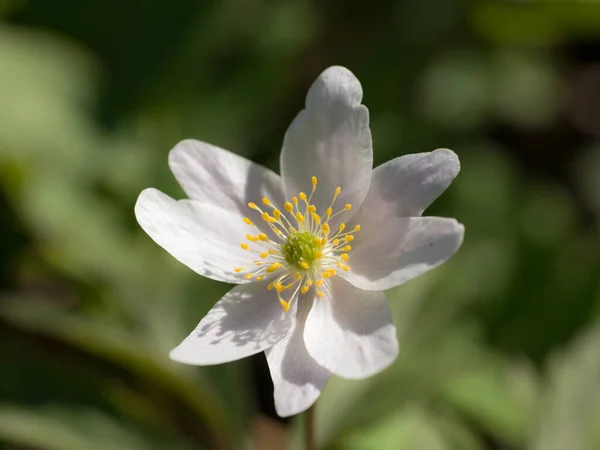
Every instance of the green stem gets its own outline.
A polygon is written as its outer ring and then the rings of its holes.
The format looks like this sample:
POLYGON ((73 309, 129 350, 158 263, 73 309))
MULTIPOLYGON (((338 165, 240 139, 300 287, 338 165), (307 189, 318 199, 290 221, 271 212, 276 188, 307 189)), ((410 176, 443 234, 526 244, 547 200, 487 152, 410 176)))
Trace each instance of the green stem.
POLYGON ((317 450, 315 436, 315 404, 307 410, 304 415, 305 435, 306 450, 317 450))

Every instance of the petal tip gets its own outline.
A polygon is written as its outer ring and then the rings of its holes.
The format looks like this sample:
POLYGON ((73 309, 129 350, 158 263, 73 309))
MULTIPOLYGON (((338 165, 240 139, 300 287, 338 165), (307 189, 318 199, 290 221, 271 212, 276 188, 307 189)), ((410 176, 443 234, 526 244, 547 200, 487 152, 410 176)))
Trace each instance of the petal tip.
POLYGON ((353 73, 348 69, 342 66, 331 66, 326 69, 320 74, 312 85, 307 94, 306 103, 307 108, 322 108, 325 100, 329 103, 341 102, 356 106, 360 105, 363 94, 362 87, 359 81, 353 73))
POLYGON ((451 169, 455 177, 460 170, 461 166, 459 158, 457 154, 453 150, 446 148, 438 148, 431 153, 441 157, 444 161, 446 166, 451 169))

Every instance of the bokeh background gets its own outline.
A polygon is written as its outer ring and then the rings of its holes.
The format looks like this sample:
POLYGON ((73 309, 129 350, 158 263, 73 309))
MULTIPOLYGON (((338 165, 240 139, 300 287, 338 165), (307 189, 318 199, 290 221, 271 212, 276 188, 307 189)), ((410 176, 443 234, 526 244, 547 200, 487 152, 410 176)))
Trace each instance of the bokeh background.
POLYGON ((330 380, 317 409, 318 441, 324 450, 600 450, 600 5, 599 1, 385 0, 365 2, 336 0, 128 0, 0 0, 0 449, 24 450, 301 449, 301 420, 277 420, 273 411, 270 380, 262 355, 217 367, 195 368, 169 362, 167 355, 229 287, 195 275, 154 244, 136 225, 132 208, 141 189, 151 186, 184 197, 167 168, 167 151, 182 138, 200 138, 276 169, 284 130, 301 108, 309 85, 324 68, 335 63, 349 67, 361 80, 371 115, 376 165, 400 155, 447 147, 456 150, 462 162, 462 173, 426 214, 455 217, 466 225, 466 240, 460 252, 442 267, 389 292, 403 351, 394 366, 367 381, 330 380))

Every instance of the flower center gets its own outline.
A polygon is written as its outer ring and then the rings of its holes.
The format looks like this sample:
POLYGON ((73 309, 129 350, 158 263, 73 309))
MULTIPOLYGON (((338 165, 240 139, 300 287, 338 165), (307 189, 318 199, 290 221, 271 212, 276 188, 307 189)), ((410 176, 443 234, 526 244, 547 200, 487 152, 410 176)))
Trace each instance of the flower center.
POLYGON ((346 223, 340 223, 336 230, 332 231, 329 223, 331 219, 351 210, 352 205, 347 204, 341 209, 334 213, 333 208, 342 188, 336 188, 330 205, 322 216, 318 214, 316 208, 311 202, 317 186, 317 178, 312 176, 312 191, 309 197, 302 191, 289 202, 285 202, 283 210, 279 209, 267 198, 262 198, 262 203, 272 210, 270 214, 252 202, 247 205, 258 212, 274 234, 274 239, 263 232, 248 218, 243 219, 244 223, 254 228, 259 234, 246 234, 247 242, 241 244, 242 249, 255 253, 257 257, 250 267, 235 267, 235 273, 245 272, 245 278, 260 281, 266 278, 272 281, 267 286, 268 290, 276 289, 278 298, 285 311, 289 310, 292 301, 298 293, 305 294, 314 288, 318 297, 325 295, 321 289, 328 279, 336 275, 339 269, 350 271, 348 254, 352 248, 350 243, 354 238, 353 233, 361 230, 358 224, 351 230, 346 230, 346 223), (290 291, 291 295, 287 296, 286 291, 290 291))
POLYGON ((296 232, 288 235, 285 242, 281 247, 281 251, 287 263, 299 269, 303 269, 302 262, 304 262, 310 267, 315 261, 322 247, 320 244, 320 239, 316 236, 308 232, 296 232))

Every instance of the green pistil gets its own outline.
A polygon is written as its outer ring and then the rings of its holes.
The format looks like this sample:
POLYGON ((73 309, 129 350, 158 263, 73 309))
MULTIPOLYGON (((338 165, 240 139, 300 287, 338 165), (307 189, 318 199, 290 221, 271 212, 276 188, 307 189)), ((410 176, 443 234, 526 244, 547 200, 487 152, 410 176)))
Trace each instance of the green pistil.
POLYGON ((298 232, 288 235, 285 243, 281 247, 281 251, 287 263, 300 269, 304 268, 300 265, 303 261, 310 266, 315 260, 321 246, 315 244, 316 236, 308 232, 298 232))

